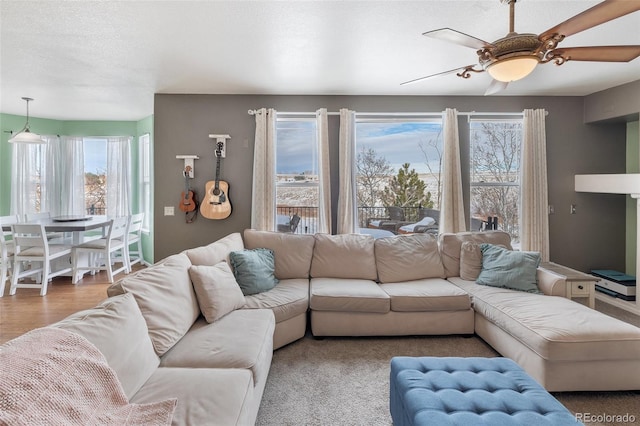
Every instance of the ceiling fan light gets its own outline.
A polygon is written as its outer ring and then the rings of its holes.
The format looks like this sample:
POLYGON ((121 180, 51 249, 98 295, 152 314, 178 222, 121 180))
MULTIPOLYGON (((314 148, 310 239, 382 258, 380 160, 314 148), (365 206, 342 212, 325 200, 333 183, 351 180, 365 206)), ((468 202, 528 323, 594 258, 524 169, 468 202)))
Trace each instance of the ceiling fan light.
POLYGON ((495 61, 487 67, 487 72, 496 80, 504 82, 510 82, 519 80, 527 76, 533 71, 539 62, 539 60, 536 56, 530 55, 518 56, 495 61))

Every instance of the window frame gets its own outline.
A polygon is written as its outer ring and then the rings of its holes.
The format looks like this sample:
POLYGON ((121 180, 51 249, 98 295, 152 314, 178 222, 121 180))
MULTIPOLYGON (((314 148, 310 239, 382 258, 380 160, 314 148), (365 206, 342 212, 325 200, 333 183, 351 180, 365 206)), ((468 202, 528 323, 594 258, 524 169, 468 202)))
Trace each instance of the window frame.
POLYGON ((297 116, 285 114, 278 114, 276 118, 276 140, 274 150, 275 193, 274 214, 275 222, 274 226, 276 231, 282 228, 282 224, 286 227, 288 223, 280 223, 277 216, 289 216, 290 220, 295 213, 302 218, 293 232, 300 234, 315 234, 317 227, 317 219, 320 207, 320 171, 319 156, 320 144, 318 138, 317 120, 315 116, 297 116), (316 188, 317 194, 316 206, 290 206, 278 207, 278 192, 279 188, 295 188, 297 184, 288 182, 280 182, 277 176, 283 173, 277 173, 278 167, 278 142, 279 124, 286 122, 305 122, 310 123, 313 127, 312 131, 314 136, 315 149, 312 155, 312 164, 315 164, 315 168, 317 179, 311 182, 306 182, 307 187, 316 188), (316 219, 312 218, 310 214, 312 210, 316 210, 314 215, 316 219), (286 212, 280 209, 287 209, 286 212))
MULTIPOLYGON (((469 161, 468 165, 469 181, 469 209, 468 211, 470 224, 473 216, 472 207, 473 209, 472 194, 474 188, 517 188, 518 192, 517 211, 518 224, 517 228, 519 228, 521 219, 521 193, 522 187, 521 183, 522 149, 523 137, 522 130, 524 117, 520 116, 509 116, 497 116, 489 118, 477 118, 469 117, 469 161), (473 139, 472 135, 474 130, 472 124, 474 122, 514 123, 520 124, 520 138, 518 150, 518 164, 515 181, 497 182, 473 181, 475 175, 473 171, 474 147, 473 139)), ((519 240, 519 232, 515 235, 511 234, 517 244, 519 240)), ((497 224, 498 228, 508 232, 510 231, 504 227, 500 228, 501 224, 497 224)))
POLYGON ((151 213, 153 209, 152 200, 152 179, 151 162, 150 133, 146 133, 138 137, 139 163, 139 198, 140 200, 139 211, 145 213, 144 216, 142 228, 142 232, 149 233, 151 230, 151 213))

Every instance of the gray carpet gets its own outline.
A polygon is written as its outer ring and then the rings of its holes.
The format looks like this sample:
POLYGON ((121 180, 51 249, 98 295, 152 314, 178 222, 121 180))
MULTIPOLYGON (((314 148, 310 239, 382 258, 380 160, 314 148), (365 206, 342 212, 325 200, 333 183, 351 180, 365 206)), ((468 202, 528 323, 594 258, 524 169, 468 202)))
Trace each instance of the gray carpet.
MULTIPOLYGON (((256 425, 392 425, 389 410, 389 363, 392 356, 476 356, 487 357, 500 356, 479 337, 443 336, 383 338, 326 338, 318 341, 309 335, 275 352, 256 425)), ((627 413, 635 417, 635 422, 591 422, 586 425, 621 425, 640 424, 640 394, 636 392, 568 392, 553 395, 571 411, 577 413, 620 415, 627 413)), ((640 374, 636 371, 629 374, 640 374)))

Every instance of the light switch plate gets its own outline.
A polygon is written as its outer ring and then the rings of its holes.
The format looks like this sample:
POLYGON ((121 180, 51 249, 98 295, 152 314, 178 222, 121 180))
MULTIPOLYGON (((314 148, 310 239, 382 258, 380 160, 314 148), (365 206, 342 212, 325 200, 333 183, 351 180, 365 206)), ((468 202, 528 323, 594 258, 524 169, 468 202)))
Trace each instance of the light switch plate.
POLYGON ((173 216, 175 215, 174 208, 173 206, 165 206, 164 209, 164 215, 167 216, 173 216))

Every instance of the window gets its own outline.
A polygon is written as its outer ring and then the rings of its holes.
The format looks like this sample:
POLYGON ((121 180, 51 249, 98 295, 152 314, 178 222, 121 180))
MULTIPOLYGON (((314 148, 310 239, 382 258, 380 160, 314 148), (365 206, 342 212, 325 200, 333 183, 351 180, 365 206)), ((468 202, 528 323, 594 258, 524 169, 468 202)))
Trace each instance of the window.
POLYGON ((442 135, 442 124, 440 120, 417 119, 356 119, 357 183, 357 195, 359 228, 369 227, 371 219, 389 217, 387 207, 395 206, 400 208, 401 216, 405 221, 418 221, 419 208, 439 209, 441 192, 441 167, 443 150, 442 135))
POLYGON ((145 213, 142 229, 148 232, 150 229, 152 206, 151 199, 151 175, 150 142, 150 136, 148 133, 139 137, 139 151, 140 165, 139 180, 140 184, 139 191, 140 202, 139 211, 145 213))
POLYGON ((475 227, 482 221, 497 218, 498 222, 497 228, 508 232, 511 236, 513 243, 519 243, 519 215, 520 183, 519 179, 522 136, 522 120, 470 120, 470 214, 475 227))
POLYGON ((276 127, 277 136, 276 149, 276 229, 282 231, 300 233, 315 233, 318 214, 319 200, 319 177, 317 127, 315 118, 282 118, 278 117, 276 127), (299 218, 299 222, 292 219, 296 214, 299 218))
POLYGON ((85 189, 85 205, 87 214, 106 215, 107 189, 107 181, 106 177, 107 165, 107 144, 105 139, 92 137, 83 138, 85 189))

